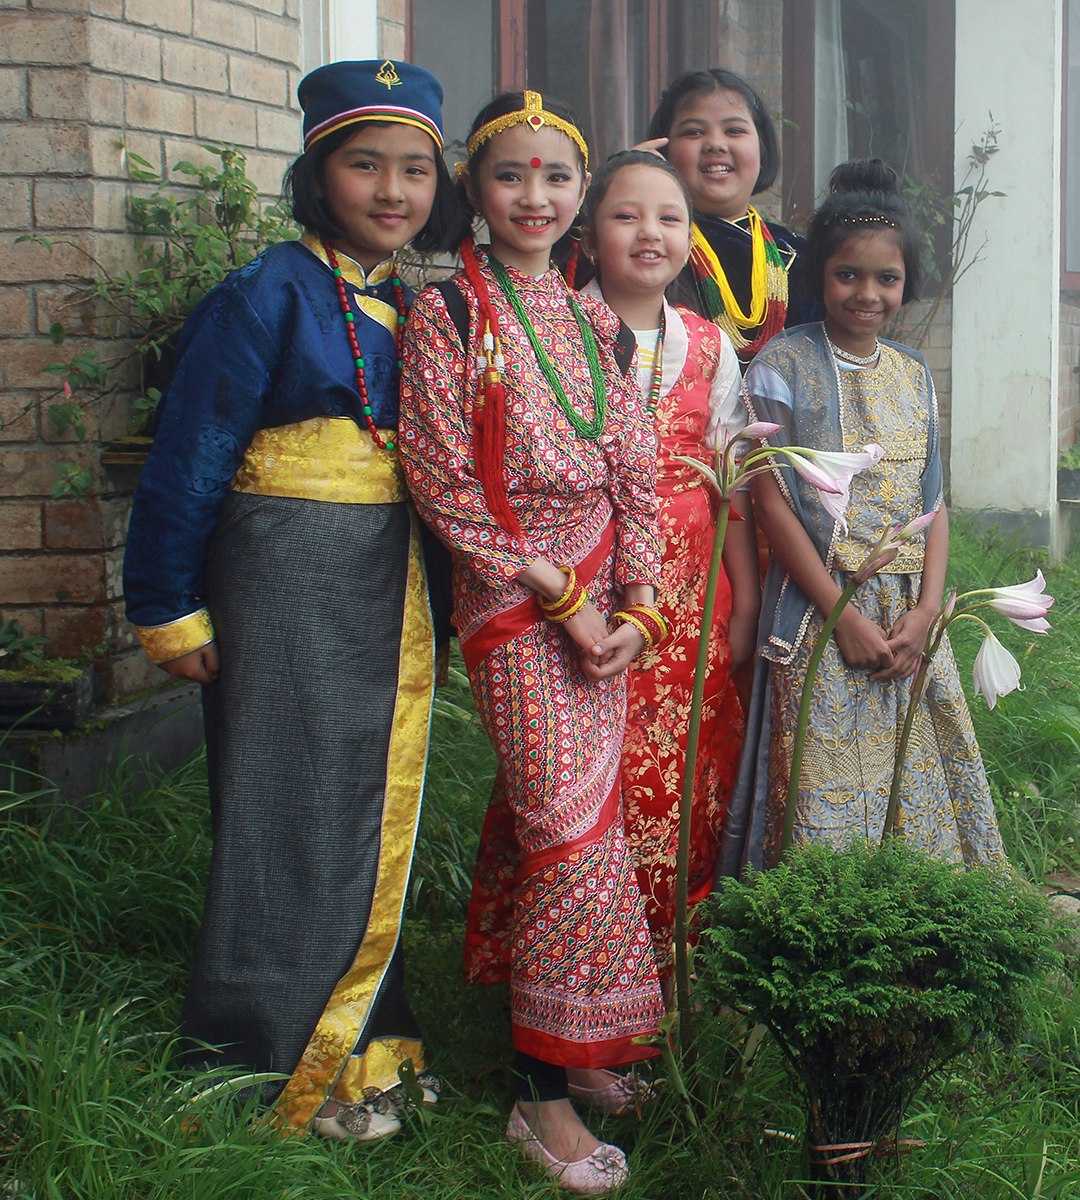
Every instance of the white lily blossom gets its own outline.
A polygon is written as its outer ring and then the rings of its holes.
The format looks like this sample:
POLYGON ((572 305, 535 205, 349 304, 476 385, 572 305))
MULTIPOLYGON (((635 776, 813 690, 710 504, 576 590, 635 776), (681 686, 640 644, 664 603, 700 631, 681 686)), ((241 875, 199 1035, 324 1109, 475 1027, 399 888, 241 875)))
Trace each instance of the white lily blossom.
POLYGON ((973 676, 975 690, 983 695, 990 709, 994 708, 998 697, 1016 690, 1020 685, 1020 668, 1018 662, 989 629, 974 661, 973 676))

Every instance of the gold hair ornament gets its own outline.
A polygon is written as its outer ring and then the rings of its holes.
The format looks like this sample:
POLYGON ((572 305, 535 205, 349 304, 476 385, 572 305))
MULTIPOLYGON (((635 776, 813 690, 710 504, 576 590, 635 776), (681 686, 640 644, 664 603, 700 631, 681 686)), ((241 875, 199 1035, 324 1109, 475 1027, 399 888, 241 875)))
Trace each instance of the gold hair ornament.
MULTIPOLYGON (((468 140, 466 147, 469 158, 473 157, 479 148, 497 134, 519 125, 526 125, 535 132, 546 126, 559 130, 571 139, 581 152, 585 169, 588 169, 588 149, 584 137, 576 126, 554 113, 544 110, 542 98, 538 92, 527 90, 523 93, 525 105, 522 109, 494 118, 480 127, 468 140)), ((461 164, 457 171, 461 175, 461 164)))

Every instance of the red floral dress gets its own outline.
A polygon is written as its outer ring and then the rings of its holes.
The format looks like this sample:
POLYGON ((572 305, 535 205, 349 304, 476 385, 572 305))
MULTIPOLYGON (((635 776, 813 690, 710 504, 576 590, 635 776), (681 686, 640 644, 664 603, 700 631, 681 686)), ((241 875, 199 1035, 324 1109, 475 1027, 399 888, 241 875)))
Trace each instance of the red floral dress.
MULTIPOLYGON (((659 965, 665 973, 671 970, 673 954, 674 896, 681 791, 685 772, 685 754, 706 583, 715 529, 716 505, 704 476, 676 458, 683 455, 711 463, 714 428, 719 425, 741 427, 747 420, 738 396, 739 368, 732 346, 716 325, 685 310, 667 308, 661 393, 656 409, 657 475, 662 563, 658 604, 670 627, 671 637, 659 648, 646 650, 631 666, 626 734, 623 755, 623 785, 628 841, 636 863, 659 965)), ((721 571, 708 655, 699 750, 692 804, 688 898, 693 906, 711 890, 725 813, 734 783, 744 734, 743 712, 732 684, 728 628, 732 593, 725 573, 721 571)), ((638 379, 647 395, 649 380, 643 370, 638 379)))
MULTIPOLYGON (((591 684, 580 671, 576 650, 561 627, 544 619, 533 592, 515 580, 537 557, 573 565, 602 613, 610 616, 622 585, 656 581, 659 559, 656 531, 653 442, 632 378, 623 378, 613 357, 617 318, 589 299, 578 300, 595 332, 607 385, 608 415, 604 431, 594 441, 578 436, 540 370, 527 337, 480 255, 500 322, 506 355, 506 490, 524 533, 511 536, 492 518, 471 465, 471 412, 478 331, 476 300, 466 280, 459 280, 470 314, 467 351, 437 288, 423 291, 412 309, 404 347, 399 442, 402 461, 420 514, 453 551, 455 623, 479 713, 499 758, 500 780, 484 830, 470 916, 466 967, 474 981, 509 979, 514 1047, 563 1066, 608 1067, 654 1054, 633 1040, 656 1029, 664 1010, 644 907, 626 840, 620 789, 620 763, 626 707, 626 676, 591 684)), ((555 271, 535 279, 511 270, 511 278, 578 414, 592 416, 593 391, 580 333, 570 311, 565 284, 555 271)))

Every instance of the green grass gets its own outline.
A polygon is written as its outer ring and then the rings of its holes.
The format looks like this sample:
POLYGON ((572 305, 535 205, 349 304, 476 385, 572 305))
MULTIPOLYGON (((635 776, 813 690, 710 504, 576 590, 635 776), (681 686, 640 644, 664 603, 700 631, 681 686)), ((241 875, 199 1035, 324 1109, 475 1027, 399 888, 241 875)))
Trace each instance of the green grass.
MULTIPOLYGON (((0 1200, 443 1200, 554 1197, 559 1192, 500 1141, 510 1096, 508 1023, 504 993, 461 983, 461 927, 479 826, 494 768, 459 672, 439 702, 424 822, 411 891, 407 941, 412 989, 447 1096, 436 1112, 393 1141, 368 1148, 279 1136, 220 1092, 198 1096, 204 1085, 175 1071, 172 1037, 198 922, 209 844, 204 771, 199 761, 134 795, 122 769, 88 806, 86 818, 49 831, 36 821, 32 799, 6 813, 0 826, 0 1200)), ((882 1158, 867 1196, 880 1200, 1073 1200, 1080 1195, 1080 1005, 1075 952, 1065 975, 1051 979, 1031 1011, 1020 1046, 979 1045, 916 1099, 902 1136, 926 1142, 898 1162, 882 1158)), ((708 1101, 702 1136, 688 1132, 667 1093, 642 1115, 597 1123, 598 1132, 628 1149, 634 1171, 621 1200, 800 1200, 808 1195, 801 1155, 802 1114, 775 1047, 765 1043, 748 1068, 742 1059, 747 1030, 735 1016, 704 1020, 695 1080, 708 1101)), ((1055 630, 1042 639, 995 621, 998 635, 1022 659, 1026 692, 1003 698, 992 714, 977 697, 971 704, 1013 858, 1030 875, 1078 866, 1077 648, 1080 644, 1080 570, 1076 561, 1048 572, 1055 630)), ((961 528, 955 535, 952 576, 961 588, 1029 579, 1033 560, 1004 539, 981 539, 961 528)), ((967 675, 978 642, 959 630, 956 652, 967 675)))

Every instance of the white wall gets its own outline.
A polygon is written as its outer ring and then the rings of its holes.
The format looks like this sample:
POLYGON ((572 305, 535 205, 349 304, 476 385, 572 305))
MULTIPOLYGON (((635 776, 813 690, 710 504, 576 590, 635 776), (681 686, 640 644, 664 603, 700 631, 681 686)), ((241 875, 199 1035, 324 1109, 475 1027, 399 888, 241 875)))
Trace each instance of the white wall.
POLYGON ((973 245, 988 237, 983 259, 957 284, 953 310, 951 495, 956 508, 1023 514, 1031 521, 1031 538, 1053 543, 1056 491, 1060 212, 1060 139, 1062 0, 1030 0, 1020 10, 1012 0, 956 0, 956 179, 963 177, 969 152, 992 118, 1001 126, 1000 150, 991 163, 989 185, 1007 196, 987 200, 979 210, 973 245))

